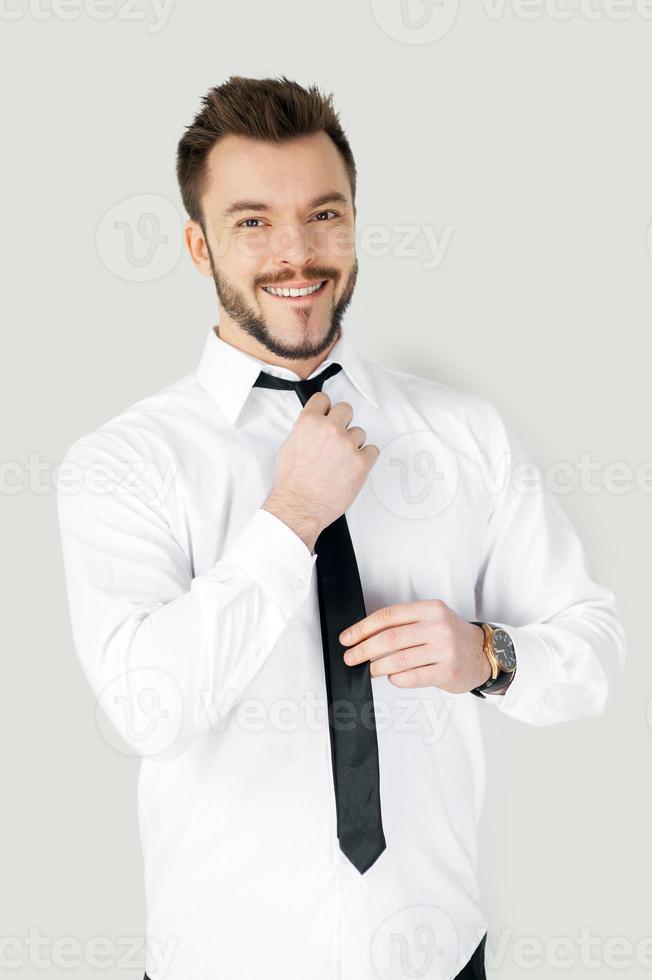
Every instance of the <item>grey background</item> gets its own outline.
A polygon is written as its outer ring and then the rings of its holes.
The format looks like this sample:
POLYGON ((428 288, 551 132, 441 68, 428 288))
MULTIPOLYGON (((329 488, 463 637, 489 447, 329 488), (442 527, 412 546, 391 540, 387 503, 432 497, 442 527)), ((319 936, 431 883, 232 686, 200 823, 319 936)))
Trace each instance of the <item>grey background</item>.
MULTIPOLYGON (((27 940, 34 929, 50 976, 142 978, 142 950, 130 966, 126 938, 143 936, 144 903, 135 800, 136 762, 105 742, 95 722, 94 702, 71 645, 53 489, 55 468, 73 439, 193 368, 217 311, 212 282, 199 277, 178 247, 184 219, 173 173, 176 143, 207 89, 232 75, 285 75, 333 92, 359 168, 358 230, 384 228, 390 245, 359 251, 360 277, 345 326, 361 353, 390 365, 492 397, 543 467, 589 455, 602 466, 621 461, 634 474, 649 460, 651 259, 647 233, 652 217, 650 116, 652 21, 634 1, 523 5, 480 2, 426 6, 414 0, 409 17, 427 16, 421 31, 400 21, 400 2, 312 5, 296 2, 209 5, 176 1, 163 28, 146 0, 127 11, 122 0, 110 0, 100 20, 88 0, 68 0, 68 8, 17 0, 1 14, 4 137, 2 182, 4 341, 8 355, 3 358, 3 672, 2 933, 23 965, 2 971, 22 979, 44 975, 27 940), (163 236, 152 263, 138 264, 148 245, 135 235, 133 262, 102 232, 116 215, 133 228, 141 213, 155 213, 163 236), (63 965, 61 937, 83 944, 102 936, 116 949, 105 970, 63 965), (434 268, 421 231, 450 232, 447 247, 434 268), (419 232, 406 256, 404 225, 419 232), (30 457, 42 466, 39 482, 27 471, 30 457)), ((575 488, 561 500, 580 533, 594 577, 615 591, 629 643, 625 691, 602 717, 538 730, 482 710, 490 779, 479 840, 483 905, 491 923, 486 962, 492 977, 532 977, 610 977, 619 958, 626 978, 647 976, 639 942, 652 964, 649 755, 650 751, 649 558, 652 548, 650 475, 646 486, 575 488), (559 935, 570 940, 571 969, 556 967, 544 946, 559 935), (595 970, 583 962, 579 944, 583 933, 594 938, 595 970), (543 953, 519 960, 519 940, 539 940, 543 953)))

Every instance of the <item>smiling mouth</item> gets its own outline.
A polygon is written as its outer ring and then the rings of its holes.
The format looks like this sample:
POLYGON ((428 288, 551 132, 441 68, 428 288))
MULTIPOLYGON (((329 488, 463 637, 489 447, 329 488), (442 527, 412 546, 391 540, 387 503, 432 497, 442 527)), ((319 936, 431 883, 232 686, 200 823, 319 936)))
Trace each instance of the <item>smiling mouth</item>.
POLYGON ((277 287, 261 287, 263 291, 274 298, 294 302, 309 300, 318 295, 324 290, 328 280, 325 280, 320 283, 305 287, 297 288, 281 286, 277 287))

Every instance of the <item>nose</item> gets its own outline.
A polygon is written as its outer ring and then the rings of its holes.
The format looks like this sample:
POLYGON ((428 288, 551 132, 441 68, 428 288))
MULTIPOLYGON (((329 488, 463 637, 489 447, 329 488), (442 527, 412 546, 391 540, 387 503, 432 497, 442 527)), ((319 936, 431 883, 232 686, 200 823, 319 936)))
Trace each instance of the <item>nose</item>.
POLYGON ((314 251, 309 238, 308 230, 302 225, 287 224, 278 226, 274 230, 274 235, 272 245, 272 259, 274 263, 279 265, 288 264, 300 268, 314 260, 314 251))

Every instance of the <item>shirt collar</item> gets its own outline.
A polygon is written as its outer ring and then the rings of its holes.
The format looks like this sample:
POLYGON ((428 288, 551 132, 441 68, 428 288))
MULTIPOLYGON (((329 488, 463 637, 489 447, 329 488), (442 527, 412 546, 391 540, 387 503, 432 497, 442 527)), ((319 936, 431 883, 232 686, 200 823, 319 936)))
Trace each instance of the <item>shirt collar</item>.
MULTIPOLYGON (((300 376, 288 368, 267 363, 225 341, 216 334, 215 329, 211 327, 206 338, 205 345, 196 372, 199 381, 231 424, 235 423, 260 371, 264 370, 269 373, 292 380, 300 380, 300 376)), ((328 355, 311 374, 311 378, 319 374, 332 362, 341 363, 343 371, 354 386, 374 407, 379 408, 369 372, 348 338, 342 333, 328 355)))

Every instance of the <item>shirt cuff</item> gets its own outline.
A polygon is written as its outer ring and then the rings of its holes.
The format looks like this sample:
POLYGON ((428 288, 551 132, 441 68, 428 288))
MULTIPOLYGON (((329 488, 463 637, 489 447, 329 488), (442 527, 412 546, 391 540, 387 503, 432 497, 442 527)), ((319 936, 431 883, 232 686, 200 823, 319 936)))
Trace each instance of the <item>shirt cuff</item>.
POLYGON ((490 703, 502 713, 519 720, 528 721, 535 716, 537 706, 550 681, 552 674, 552 664, 550 652, 545 642, 536 632, 536 625, 517 627, 491 620, 492 625, 503 628, 512 638, 516 655, 517 664, 514 676, 509 686, 504 694, 496 694, 486 693, 484 700, 490 703))
POLYGON ((312 554, 300 537, 278 517, 265 509, 258 508, 233 543, 224 554, 222 560, 231 562, 248 575, 277 606, 288 620, 309 592, 312 570, 318 554, 312 554))

